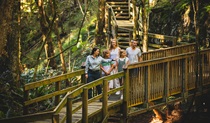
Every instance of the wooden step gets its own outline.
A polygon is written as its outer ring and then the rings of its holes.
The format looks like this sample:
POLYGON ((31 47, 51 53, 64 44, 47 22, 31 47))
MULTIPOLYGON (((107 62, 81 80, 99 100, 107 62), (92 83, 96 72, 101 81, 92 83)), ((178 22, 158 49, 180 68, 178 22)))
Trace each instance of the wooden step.
POLYGON ((111 5, 113 9, 114 8, 128 8, 128 5, 126 4, 124 5, 111 5))
POLYGON ((127 4, 128 6, 128 2, 106 2, 110 5, 126 5, 127 4))
POLYGON ((128 12, 128 9, 123 9, 113 8, 114 13, 115 11, 118 12, 128 12))
POLYGON ((127 13, 117 13, 116 11, 115 15, 116 17, 120 16, 124 16, 129 17, 129 14, 127 13))
POLYGON ((118 36, 125 37, 125 36, 129 36, 129 32, 118 32, 118 36))
POLYGON ((119 41, 118 44, 121 45, 125 45, 123 46, 127 45, 128 47, 129 43, 129 40, 125 41, 119 41))
POLYGON ((117 16, 116 18, 119 20, 127 20, 131 17, 125 16, 117 16))

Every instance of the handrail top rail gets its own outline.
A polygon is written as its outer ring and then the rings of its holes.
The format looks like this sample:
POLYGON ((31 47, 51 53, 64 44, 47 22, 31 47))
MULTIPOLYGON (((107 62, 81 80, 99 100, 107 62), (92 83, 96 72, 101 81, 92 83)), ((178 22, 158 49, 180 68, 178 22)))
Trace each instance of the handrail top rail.
POLYGON ((161 51, 173 49, 181 47, 187 47, 191 45, 193 45, 191 46, 195 45, 195 43, 191 43, 189 44, 182 45, 178 45, 171 47, 169 47, 161 49, 154 50, 145 52, 142 53, 145 54, 149 54, 149 53, 161 51))
POLYGON ((54 110, 55 112, 59 112, 61 110, 62 106, 64 106, 67 101, 67 97, 71 96, 69 97, 73 98, 77 96, 83 92, 83 88, 89 88, 93 86, 90 86, 94 84, 95 85, 101 84, 103 80, 107 80, 108 81, 113 79, 114 78, 122 77, 124 74, 123 70, 122 72, 120 72, 116 74, 111 75, 102 77, 90 83, 88 83, 79 87, 71 92, 68 92, 65 96, 56 107, 54 110))
MULTIPOLYGON (((193 53, 196 53, 196 51, 192 51, 192 52, 183 53, 181 54, 175 55, 164 57, 153 59, 140 62, 136 63, 130 64, 126 67, 123 69, 131 69, 142 66, 152 65, 158 63, 156 62, 161 62, 162 64, 163 60, 165 62, 172 61, 185 58, 188 57, 190 56, 188 55, 196 55, 193 53)), ((209 52, 210 48, 206 48, 208 49, 203 49, 200 51, 201 53, 204 52, 209 52)))
POLYGON ((62 74, 63 75, 53 76, 53 77, 42 80, 36 81, 37 82, 32 82, 24 85, 24 90, 29 90, 34 88, 39 87, 42 85, 45 85, 50 84, 55 82, 64 80, 70 77, 74 77, 76 73, 76 75, 81 75, 80 73, 85 71, 82 69, 80 69, 75 71, 74 72, 62 74), (65 77, 63 78, 61 80, 61 77, 65 77))
POLYGON ((96 85, 102 84, 101 83, 102 80, 107 80, 108 81, 113 79, 116 78, 122 77, 124 74, 124 72, 120 72, 112 75, 106 76, 105 76, 91 82, 92 83, 88 83, 84 85, 83 85, 69 93, 70 96, 71 94, 71 97, 79 96, 75 94, 77 93, 75 92, 81 91, 79 92, 84 91, 81 89, 85 88, 89 88, 88 89, 92 87, 91 85, 93 84, 96 85))
POLYGON ((161 63, 164 61, 165 62, 172 61, 184 58, 189 57, 189 55, 194 55, 195 51, 193 52, 184 53, 176 55, 175 55, 164 57, 153 59, 140 62, 131 64, 128 65, 126 69, 132 69, 137 67, 151 65, 156 64, 158 63, 156 62, 161 63))
POLYGON ((117 20, 113 10, 112 6, 110 6, 106 1, 106 5, 111 9, 112 16, 113 14, 114 21, 114 25, 118 25, 117 22, 117 20))

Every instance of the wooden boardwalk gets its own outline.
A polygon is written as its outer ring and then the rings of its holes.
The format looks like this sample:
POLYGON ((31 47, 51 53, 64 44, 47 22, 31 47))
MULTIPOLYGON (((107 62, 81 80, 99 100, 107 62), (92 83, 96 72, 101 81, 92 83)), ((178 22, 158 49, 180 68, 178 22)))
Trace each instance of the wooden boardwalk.
MULTIPOLYGON (((98 112, 103 112, 101 111, 102 109, 102 102, 98 100, 93 102, 89 104, 88 105, 88 116, 92 115, 98 112)), ((73 123, 80 123, 82 119, 82 107, 81 109, 77 111, 74 113, 73 114, 72 119, 73 117, 72 122, 73 123)), ((121 95, 116 95, 114 94, 110 96, 108 102, 108 106, 118 101, 119 101, 121 95)), ((59 121, 61 121, 64 117, 66 114, 66 107, 62 108, 59 114, 59 121)), ((46 119, 41 121, 27 122, 30 123, 52 123, 52 119, 46 119)), ((78 101, 78 102, 73 103, 72 110, 73 110, 82 104, 82 101, 78 101)))

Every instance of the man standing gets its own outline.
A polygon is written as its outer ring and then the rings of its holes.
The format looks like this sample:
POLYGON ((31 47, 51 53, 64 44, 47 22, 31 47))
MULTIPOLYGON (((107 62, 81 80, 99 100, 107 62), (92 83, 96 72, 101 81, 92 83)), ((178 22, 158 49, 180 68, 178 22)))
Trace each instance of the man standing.
POLYGON ((130 47, 126 48, 126 52, 129 59, 129 62, 130 64, 135 63, 142 61, 141 54, 142 56, 142 54, 141 50, 137 47, 137 41, 135 40, 131 40, 131 44, 130 47))

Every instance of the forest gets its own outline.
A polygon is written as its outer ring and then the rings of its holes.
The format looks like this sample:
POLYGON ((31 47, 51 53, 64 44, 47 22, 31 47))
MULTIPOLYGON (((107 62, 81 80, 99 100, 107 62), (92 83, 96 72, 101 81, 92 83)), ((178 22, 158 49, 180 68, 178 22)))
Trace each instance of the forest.
MULTIPOLYGON (((102 49, 107 48, 111 37, 113 37, 107 29, 106 3, 112 1, 121 1, 119 0, 0 0, 0 6, 1 10, 0 17, 0 27, 2 30, 0 33, 0 100, 0 119, 23 115, 23 86, 28 83, 48 78, 77 70, 81 68, 81 64, 84 62, 86 57, 94 46, 98 46, 102 49)), ((197 0, 123 0, 128 1, 138 8, 134 10, 133 18, 129 18, 136 26, 132 29, 134 33, 139 29, 144 33, 139 36, 137 32, 132 34, 132 38, 141 40, 140 46, 145 53, 151 48, 150 44, 158 45, 162 44, 160 40, 148 38, 148 33, 153 33, 177 37, 177 45, 191 43, 196 43, 198 49, 201 49, 209 47, 210 39, 210 0, 204 0, 201 1, 197 0), (141 19, 141 25, 136 25, 135 21, 136 18, 141 19), (134 12, 137 10, 141 12, 134 12)), ((44 95, 51 91, 50 89, 40 88, 40 90, 30 94, 31 97, 38 95, 44 95)), ((34 107, 34 110, 39 110, 43 108, 51 108, 52 106, 51 101, 46 104, 43 104, 42 107, 34 107)), ((171 47, 172 42, 165 40, 164 45, 171 47)), ((70 85, 74 83, 69 83, 70 85)))

